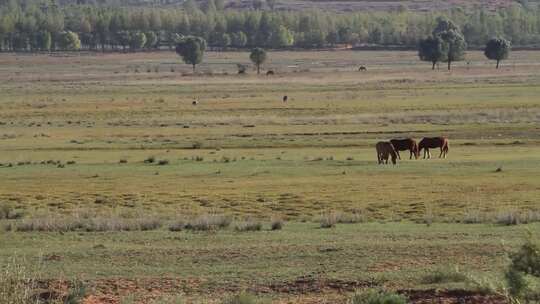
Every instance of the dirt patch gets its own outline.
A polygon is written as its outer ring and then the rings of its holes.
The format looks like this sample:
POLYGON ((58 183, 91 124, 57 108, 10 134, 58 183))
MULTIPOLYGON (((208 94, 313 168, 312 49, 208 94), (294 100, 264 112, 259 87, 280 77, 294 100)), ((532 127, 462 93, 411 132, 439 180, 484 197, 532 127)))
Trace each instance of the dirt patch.
POLYGON ((476 304, 506 304, 508 303, 504 297, 497 295, 491 295, 472 291, 460 290, 408 290, 399 292, 408 297, 412 303, 421 304, 435 303, 446 304, 459 304, 463 303, 476 304))
POLYGON ((297 294, 327 293, 340 292, 352 292, 359 289, 368 288, 377 286, 377 283, 368 281, 349 281, 336 279, 332 279, 308 277, 301 277, 291 282, 274 283, 270 285, 257 288, 253 291, 260 293, 274 293, 297 294))

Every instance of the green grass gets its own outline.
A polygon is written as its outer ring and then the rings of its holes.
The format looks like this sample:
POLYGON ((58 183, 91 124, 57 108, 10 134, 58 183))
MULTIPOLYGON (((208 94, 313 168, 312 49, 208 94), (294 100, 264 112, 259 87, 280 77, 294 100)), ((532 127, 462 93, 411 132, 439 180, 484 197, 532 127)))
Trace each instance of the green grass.
MULTIPOLYGON (((460 269, 496 277, 504 267, 507 250, 520 242, 518 235, 525 226, 442 224, 477 216, 495 223, 496 215, 539 211, 540 183, 540 139, 538 131, 540 108, 539 52, 516 52, 497 72, 479 51, 466 54, 473 64, 457 63, 453 71, 431 71, 429 65, 418 62, 415 52, 272 52, 266 67, 277 71, 276 77, 235 75, 236 63, 248 63, 248 53, 208 53, 199 70, 206 75, 190 75, 174 53, 109 54, 62 57, 1 54, 0 64, 0 203, 8 203, 17 217, 36 218, 52 214, 94 213, 101 216, 130 217, 143 215, 170 220, 215 213, 266 222, 263 231, 235 232, 233 227, 213 233, 168 232, 168 226, 148 232, 1 233, 0 263, 20 254, 27 257, 28 266, 38 267, 43 255, 50 278, 82 278, 98 285, 96 292, 123 297, 133 293, 127 283, 148 280, 161 286, 169 284, 213 299, 254 286, 273 295, 295 286, 299 277, 350 281, 356 284, 374 282, 389 289, 426 287, 422 280, 427 273, 458 265, 460 269), (450 139, 449 159, 409 160, 406 152, 398 166, 377 166, 374 143, 396 137, 420 137, 442 135, 450 139), (333 229, 320 229, 317 220, 324 214, 360 214, 367 224, 339 224, 333 229), (271 217, 287 220, 282 231, 269 231, 271 217), (142 71, 159 65, 160 73, 134 73, 136 65, 142 71), (115 282, 123 286, 114 292, 105 288, 115 282), (358 65, 368 65, 368 73, 356 73, 358 65), (432 226, 413 224, 428 219, 432 226), (289 95, 288 103, 281 102, 283 95, 289 95), (144 163, 151 156, 156 163, 144 163)), ((462 281, 438 285, 462 287, 462 281)), ((538 223, 525 227, 537 232, 538 223)), ((142 287, 135 291, 148 294, 142 287)))

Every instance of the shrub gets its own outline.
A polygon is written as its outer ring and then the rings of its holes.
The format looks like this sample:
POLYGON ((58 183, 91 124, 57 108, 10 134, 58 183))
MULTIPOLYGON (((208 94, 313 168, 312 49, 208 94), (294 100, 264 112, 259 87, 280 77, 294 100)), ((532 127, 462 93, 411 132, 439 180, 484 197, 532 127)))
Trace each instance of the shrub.
POLYGON ((422 279, 422 283, 427 284, 435 284, 450 283, 463 282, 467 281, 468 277, 464 273, 460 272, 458 268, 445 268, 437 269, 432 272, 425 275, 422 279))
POLYGON ((125 164, 129 162, 125 159, 120 159, 119 162, 121 164, 125 164))
POLYGON ((238 223, 235 226, 235 230, 239 232, 258 231, 262 230, 262 223, 258 221, 250 220, 249 221, 238 223))
POLYGON ((159 160, 158 163, 158 165, 163 166, 163 165, 167 165, 169 164, 169 160, 159 160))
POLYGON ((336 213, 337 224, 338 223, 347 224, 362 223, 367 221, 367 219, 365 215, 361 213, 357 212, 352 212, 354 213, 336 213))
POLYGON ((335 213, 329 213, 321 216, 320 221, 320 228, 334 228, 336 225, 338 221, 338 215, 335 213))
POLYGON ((500 213, 498 214, 496 219, 496 223, 500 225, 508 225, 506 226, 515 225, 519 225, 520 223, 520 215, 514 212, 503 212, 505 213, 500 213))
POLYGON ((185 226, 185 229, 197 231, 204 231, 217 230, 226 228, 231 225, 232 220, 230 217, 222 215, 207 215, 209 214, 200 216, 193 220, 188 222, 185 226))
POLYGON ((170 224, 169 223, 169 228, 168 226, 169 231, 174 232, 176 232, 184 230, 186 226, 186 223, 182 220, 177 220, 170 224))
POLYGON ((17 219, 21 217, 22 217, 22 213, 18 212, 16 212, 12 205, 11 205, 7 203, 0 203, 0 220, 3 219, 17 219))
POLYGON ((271 220, 271 230, 275 231, 276 230, 281 230, 283 228, 284 222, 282 219, 278 218, 275 218, 271 220))
POLYGON ((350 299, 349 303, 352 304, 407 304, 407 299, 400 295, 394 293, 374 290, 369 290, 361 293, 357 293, 350 299))
POLYGON ((155 157, 153 156, 152 156, 148 157, 148 158, 144 160, 144 163, 154 163, 155 161, 155 157))

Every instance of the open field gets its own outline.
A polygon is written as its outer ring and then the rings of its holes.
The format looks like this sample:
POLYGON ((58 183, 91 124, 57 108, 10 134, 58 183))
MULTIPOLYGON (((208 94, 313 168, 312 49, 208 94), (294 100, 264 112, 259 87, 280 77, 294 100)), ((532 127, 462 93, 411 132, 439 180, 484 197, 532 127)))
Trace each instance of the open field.
MULTIPOLYGON (((210 234, 166 231, 91 233, 0 232, 0 261, 4 263, 14 255, 24 256, 31 268, 37 268, 42 255, 46 261, 41 264, 48 278, 63 279, 81 278, 95 283, 97 296, 118 298, 129 293, 134 285, 143 294, 146 283, 171 287, 163 293, 181 291, 189 296, 216 300, 221 294, 247 289, 281 299, 305 297, 304 302, 321 302, 326 295, 343 300, 347 292, 373 284, 394 289, 434 287, 420 283, 424 272, 454 264, 480 275, 497 275, 504 265, 507 250, 520 242, 524 226, 456 225, 471 214, 540 213, 540 52, 514 52, 498 71, 480 52, 472 52, 451 71, 431 71, 430 64, 418 62, 415 52, 333 52, 272 52, 266 68, 276 71, 276 76, 236 75, 236 63, 248 63, 248 53, 210 53, 195 77, 174 53, 90 54, 57 56, 0 54, 0 203, 7 203, 26 218, 78 213, 123 217, 152 216, 168 219, 207 213, 224 213, 239 219, 249 217, 268 222, 272 216, 289 220, 283 231, 239 233, 231 229, 210 234), (443 135, 450 139, 449 159, 409 160, 404 151, 398 166, 377 166, 374 143, 396 137, 420 137, 443 135), (372 223, 341 225, 334 229, 318 229, 311 219, 332 212, 359 213, 372 223), (319 282, 321 290, 289 290, 301 277, 319 282), (417 225, 428 217, 437 223, 432 226, 417 225), (110 291, 110 280, 118 280, 122 286, 110 291), (356 71, 361 64, 368 68, 367 72, 356 71)), ((529 224, 526 229, 539 231, 539 224, 529 224)))

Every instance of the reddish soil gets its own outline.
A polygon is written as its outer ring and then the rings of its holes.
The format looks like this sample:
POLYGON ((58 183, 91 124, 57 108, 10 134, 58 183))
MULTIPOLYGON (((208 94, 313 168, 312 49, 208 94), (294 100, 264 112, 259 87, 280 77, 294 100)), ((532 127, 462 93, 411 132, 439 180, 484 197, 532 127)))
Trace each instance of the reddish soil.
MULTIPOLYGON (((165 278, 155 279, 106 279, 86 282, 88 295, 83 304, 119 304, 121 299, 134 294, 138 303, 146 303, 165 295, 184 295, 186 299, 202 297, 220 299, 222 295, 246 290, 241 286, 231 286, 224 288, 217 286, 211 288, 199 280, 165 278)), ((375 282, 365 282, 307 277, 301 277, 293 281, 276 283, 265 286, 256 286, 247 290, 257 294, 269 294, 280 295, 279 303, 300 303, 305 304, 328 303, 346 303, 347 295, 356 290, 378 286, 375 282)), ((411 303, 420 304, 436 303, 441 304, 507 304, 505 297, 464 290, 403 290, 398 292, 410 299, 411 303)), ((56 280, 42 283, 42 287, 35 296, 63 298, 70 287, 69 282, 56 280)))

